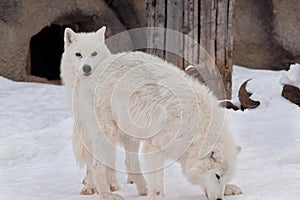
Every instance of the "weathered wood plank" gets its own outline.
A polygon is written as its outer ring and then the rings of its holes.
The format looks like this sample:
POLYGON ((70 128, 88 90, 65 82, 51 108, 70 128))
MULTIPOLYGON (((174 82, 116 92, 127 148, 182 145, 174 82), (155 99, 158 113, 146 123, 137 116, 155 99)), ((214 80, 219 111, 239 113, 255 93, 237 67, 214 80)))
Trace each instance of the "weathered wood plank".
POLYGON ((193 64, 198 61, 195 59, 194 58, 194 49, 197 48, 198 43, 197 38, 198 33, 196 31, 196 35, 194 37, 196 27, 194 25, 195 20, 194 19, 194 12, 196 12, 198 11, 194 9, 194 2, 195 0, 187 0, 185 1, 184 2, 184 20, 183 29, 182 31, 184 35, 184 57, 186 60, 184 64, 185 68, 186 67, 191 64, 193 64))
POLYGON ((191 49, 193 57, 193 61, 194 65, 199 64, 199 60, 200 46, 199 47, 200 41, 200 34, 199 30, 200 26, 199 15, 199 4, 201 0, 195 0, 192 2, 194 3, 190 5, 192 10, 193 22, 193 34, 192 49, 191 49))
MULTIPOLYGON (((215 58, 215 62, 220 74, 221 78, 224 80, 224 75, 226 63, 226 58, 225 52, 227 36, 227 10, 228 0, 217 0, 216 5, 216 24, 215 28, 216 30, 216 34, 215 41, 216 39, 215 46, 215 53, 216 57, 215 58)), ((223 81, 220 81, 220 87, 224 88, 223 91, 219 91, 223 93, 222 96, 226 97, 225 96, 225 88, 224 81, 223 81)))
POLYGON ((227 31, 226 50, 225 48, 226 56, 226 68, 223 79, 226 91, 227 98, 230 99, 231 99, 232 95, 232 84, 233 58, 233 54, 234 26, 234 22, 235 6, 236 0, 227 0, 229 1, 228 4, 227 16, 228 20, 227 31))
POLYGON ((233 30, 234 16, 233 16, 235 0, 147 0, 148 26, 166 28, 184 33, 184 36, 177 37, 173 32, 164 32, 153 30, 149 31, 149 47, 154 48, 151 52, 163 58, 168 61, 180 66, 186 66, 190 64, 194 65, 204 79, 206 84, 214 91, 218 98, 222 99, 226 98, 231 99, 231 93, 232 60, 233 30), (166 53, 162 53, 156 50, 158 48, 172 50, 174 54, 166 53), (184 63, 181 59, 181 56, 185 58, 184 63), (225 87, 226 94, 223 92, 225 87))
POLYGON ((185 2, 184 0, 183 13, 183 25, 182 29, 183 37, 183 55, 184 59, 183 68, 187 67, 190 64, 188 60, 188 54, 187 54, 189 51, 189 44, 190 42, 188 37, 187 37, 191 29, 189 18, 189 1, 191 0, 186 0, 185 2))
POLYGON ((148 23, 147 26, 151 28, 148 29, 148 48, 147 52, 158 56, 162 58, 165 58, 165 50, 164 52, 165 46, 165 29, 164 31, 165 25, 165 19, 166 15, 165 10, 165 1, 153 0, 147 0, 146 4, 147 12, 148 23))
POLYGON ((215 49, 216 47, 215 54, 216 56, 215 61, 223 81, 222 83, 224 88, 223 92, 227 93, 222 95, 229 99, 231 98, 232 76, 232 61, 233 39, 233 12, 234 12, 233 8, 234 0, 221 0, 223 1, 218 0, 216 7, 217 7, 216 14, 216 38, 215 49))
POLYGON ((217 93, 217 84, 215 76, 214 57, 215 52, 213 51, 212 50, 212 44, 214 47, 214 42, 212 34, 212 23, 213 5, 211 0, 200 0, 199 13, 200 26, 199 35, 200 33, 199 41, 200 45, 199 54, 199 64, 197 67, 205 81, 206 85, 211 88, 214 92, 216 95, 217 93))
MULTIPOLYGON (((167 50, 171 50, 174 52, 166 52, 165 56, 166 60, 178 66, 178 63, 180 68, 182 68, 182 62, 181 58, 183 57, 183 40, 182 35, 174 33, 173 31, 167 31, 166 34, 166 48, 167 50)), ((183 15, 183 7, 184 3, 183 0, 167 0, 167 19, 166 28, 169 29, 182 33, 183 15)))

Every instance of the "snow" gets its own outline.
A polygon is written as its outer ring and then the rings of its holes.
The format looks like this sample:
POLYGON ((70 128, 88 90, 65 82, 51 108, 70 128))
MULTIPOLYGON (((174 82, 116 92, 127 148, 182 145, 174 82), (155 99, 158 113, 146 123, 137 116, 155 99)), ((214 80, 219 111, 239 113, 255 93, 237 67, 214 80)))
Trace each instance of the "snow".
MULTIPOLYGON (((257 108, 252 110, 246 110, 245 112, 237 111, 229 111, 227 116, 232 123, 235 137, 237 142, 243 149, 239 156, 239 168, 235 181, 243 190, 245 194, 236 199, 298 199, 300 196, 299 186, 300 186, 300 126, 299 122, 300 118, 299 107, 285 99, 281 96, 282 86, 282 78, 290 75, 290 72, 282 71, 251 70, 235 66, 233 74, 234 82, 233 86, 234 94, 237 94, 238 87, 246 80, 251 79, 248 83, 247 90, 253 93, 251 99, 260 101, 261 105, 257 108)), ((297 82, 300 83, 300 75, 297 82)), ((300 68, 300 65, 295 66, 300 68)))
MULTIPOLYGON (((0 200, 7 200, 15 199, 24 200, 46 200, 50 199, 83 200, 92 200, 99 199, 97 195, 89 196, 83 196, 79 194, 82 186, 81 181, 84 175, 84 171, 79 169, 74 160, 71 147, 72 127, 72 119, 65 100, 65 92, 63 86, 56 86, 44 84, 15 82, 0 77, 0 160, 0 200)), ((227 110, 226 114, 232 128, 233 134, 238 145, 242 147, 242 151, 239 155, 237 176, 231 182, 240 186, 245 194, 233 197, 228 197, 224 199, 249 200, 275 200, 296 199, 300 198, 300 126, 299 122, 300 116, 300 108, 287 100, 281 97, 282 84, 288 83, 296 86, 300 86, 300 65, 293 65, 290 71, 275 71, 253 70, 235 66, 233 73, 233 101, 237 101, 237 92, 241 84, 246 80, 251 79, 248 83, 247 90, 253 93, 251 99, 260 101, 261 105, 257 109, 242 111, 227 110)), ((188 183, 180 172, 180 167, 177 163, 165 169, 165 200, 188 200, 205 199, 203 193, 198 186, 194 186, 188 183)), ((124 195, 126 199, 138 200, 147 199, 147 197, 139 197, 133 185, 126 184, 126 175, 121 173, 118 175, 122 190, 117 193, 124 195)))
POLYGON ((299 88, 300 88, 300 78, 299 80, 300 74, 300 69, 299 64, 295 64, 290 66, 290 70, 282 77, 281 82, 283 84, 288 84, 293 85, 299 88))

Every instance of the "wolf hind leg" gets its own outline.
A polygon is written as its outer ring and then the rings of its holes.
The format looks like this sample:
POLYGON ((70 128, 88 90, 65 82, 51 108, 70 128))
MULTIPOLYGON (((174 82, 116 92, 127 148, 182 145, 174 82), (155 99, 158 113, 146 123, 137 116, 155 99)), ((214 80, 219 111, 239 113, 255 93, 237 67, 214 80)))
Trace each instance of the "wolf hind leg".
POLYGON ((164 160, 165 162, 164 153, 160 152, 160 148, 157 146, 147 143, 145 145, 145 153, 148 153, 147 155, 145 154, 145 159, 147 176, 148 184, 148 195, 150 198, 150 200, 160 200, 163 198, 164 188, 164 177, 163 179, 164 173, 164 160))
POLYGON ((129 183, 135 183, 138 191, 139 195, 147 195, 147 188, 145 179, 141 171, 141 169, 138 154, 140 146, 140 141, 133 139, 132 139, 127 136, 120 134, 122 139, 121 140, 124 147, 126 151, 126 157, 125 162, 126 168, 128 172, 128 178, 127 182, 130 181, 129 183))
POLYGON ((107 180, 110 186, 110 188, 112 192, 120 190, 121 188, 118 182, 116 175, 116 171, 114 169, 107 167, 107 180))

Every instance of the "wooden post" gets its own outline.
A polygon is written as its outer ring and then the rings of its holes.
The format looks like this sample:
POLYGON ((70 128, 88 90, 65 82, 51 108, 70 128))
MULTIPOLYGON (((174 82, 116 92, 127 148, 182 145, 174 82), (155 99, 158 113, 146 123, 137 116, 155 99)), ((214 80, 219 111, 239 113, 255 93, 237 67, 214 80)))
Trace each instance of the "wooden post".
POLYGON ((183 69, 190 64, 194 66, 199 71, 205 82, 213 91, 219 99, 231 99, 232 75, 232 61, 233 39, 234 7, 235 0, 147 0, 147 7, 148 27, 154 27, 165 28, 165 31, 150 31, 148 35, 149 39, 148 44, 151 49, 147 51, 161 57, 183 69), (184 33, 176 38, 166 30, 170 29, 184 33), (171 48, 179 50, 177 55, 164 51, 171 48))
MULTIPOLYGON (((155 0, 147 0, 146 2, 146 6, 148 22, 148 27, 162 28, 163 30, 166 26, 165 21, 165 7, 166 9, 165 1, 155 0)), ((148 53, 150 53, 156 55, 164 59, 165 59, 165 51, 162 49, 165 49, 165 30, 161 31, 161 29, 149 29, 148 36, 148 48, 149 46, 148 53)))

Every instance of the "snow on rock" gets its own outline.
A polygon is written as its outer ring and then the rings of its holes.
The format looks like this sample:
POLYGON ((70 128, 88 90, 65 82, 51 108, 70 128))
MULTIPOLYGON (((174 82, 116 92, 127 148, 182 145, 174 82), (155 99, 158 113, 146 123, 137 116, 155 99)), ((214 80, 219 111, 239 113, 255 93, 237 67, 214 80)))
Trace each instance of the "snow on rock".
POLYGON ((281 84, 283 85, 286 84, 295 86, 299 88, 300 88, 300 64, 295 64, 290 66, 290 70, 284 74, 284 75, 281 80, 281 84))
MULTIPOLYGON (((72 132, 72 120, 66 104, 64 87, 44 84, 14 82, 0 77, 0 128, 0 200, 7 200, 15 199, 22 200, 48 200, 52 199, 81 200, 94 200, 99 199, 96 195, 90 196, 83 196, 79 194, 82 187, 81 183, 84 173, 77 167, 72 154, 71 142, 72 132)), ((252 110, 240 111, 227 110, 226 112, 237 144, 242 147, 242 151, 239 155, 239 160, 237 174, 232 182, 240 186, 245 194, 234 197, 228 197, 224 199, 247 200, 277 200, 300 199, 300 171, 300 108, 281 97, 282 81, 284 76, 291 80, 296 80, 295 73, 279 71, 252 70, 235 66, 233 73, 233 97, 236 101, 239 87, 246 80, 250 79, 246 89, 253 94, 250 98, 261 101, 261 105, 257 108, 252 110)), ((188 200, 205 199, 203 193, 198 186, 194 186, 188 183, 180 172, 180 164, 174 164, 165 169, 165 200, 188 200)), ((122 190, 117 193, 124 195, 126 199, 135 200, 147 199, 147 197, 139 197, 133 185, 126 184, 126 175, 121 173, 118 175, 122 190)))
POLYGON ((282 96, 292 102, 299 106, 300 106, 300 65, 298 64, 291 66, 289 71, 282 77, 281 82, 281 83, 283 86, 282 96))
POLYGON ((280 82, 282 78, 286 71, 279 71, 257 70, 251 70, 241 67, 235 66, 233 72, 233 100, 237 99, 238 90, 244 81, 250 79, 247 84, 246 90, 252 94, 251 99, 256 100, 261 102, 260 106, 256 109, 265 109, 274 106, 274 104, 281 103, 283 99, 281 96, 282 86, 280 82))
POLYGON ((300 111, 299 107, 284 99, 281 95, 282 87, 280 80, 287 73, 284 71, 251 70, 235 66, 234 71, 233 82, 235 94, 237 94, 238 86, 245 80, 252 79, 247 86, 247 90, 254 94, 250 98, 261 101, 261 105, 255 109, 243 111, 227 111, 228 117, 232 127, 238 145, 241 145, 243 149, 239 156, 239 169, 235 178, 243 190, 245 194, 237 199, 279 199, 277 200, 299 198, 300 196, 300 191, 296 189, 300 184, 300 147, 299 143, 300 139, 300 111))

